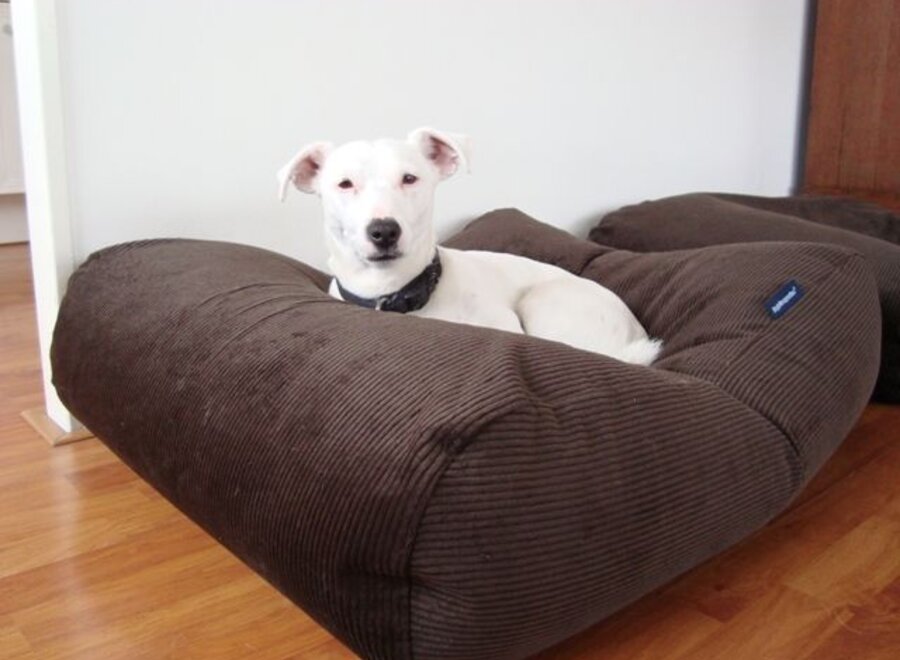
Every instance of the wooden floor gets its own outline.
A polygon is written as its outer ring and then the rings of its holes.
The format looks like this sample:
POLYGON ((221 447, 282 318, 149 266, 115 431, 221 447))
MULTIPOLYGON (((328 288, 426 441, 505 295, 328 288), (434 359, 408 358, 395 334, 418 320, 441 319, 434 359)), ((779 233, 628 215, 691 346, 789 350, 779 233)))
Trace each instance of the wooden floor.
MULTIPOLYGON (((141 482, 95 439, 51 449, 21 418, 20 411, 41 405, 36 333, 26 250, 23 246, 0 246, 0 658, 160 659, 165 658, 353 658, 346 649, 141 482)), ((578 637, 540 656, 542 660, 628 659, 678 660, 897 660, 900 656, 900 407, 870 406, 846 443, 788 512, 750 539, 578 637)))

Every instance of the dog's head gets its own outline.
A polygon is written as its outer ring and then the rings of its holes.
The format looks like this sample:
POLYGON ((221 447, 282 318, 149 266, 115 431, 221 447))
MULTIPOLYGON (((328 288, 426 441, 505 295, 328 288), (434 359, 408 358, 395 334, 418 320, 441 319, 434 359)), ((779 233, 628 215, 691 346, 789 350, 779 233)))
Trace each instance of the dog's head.
POLYGON ((398 288, 417 275, 433 258, 435 240, 432 219, 434 189, 439 182, 468 167, 468 139, 464 136, 447 134, 428 128, 420 128, 411 132, 405 140, 385 140, 351 142, 337 147, 323 141, 306 146, 278 173, 282 200, 290 183, 301 191, 318 194, 322 201, 332 270, 345 286, 353 286, 352 278, 359 280, 355 291, 361 295, 379 295, 373 288, 398 288))

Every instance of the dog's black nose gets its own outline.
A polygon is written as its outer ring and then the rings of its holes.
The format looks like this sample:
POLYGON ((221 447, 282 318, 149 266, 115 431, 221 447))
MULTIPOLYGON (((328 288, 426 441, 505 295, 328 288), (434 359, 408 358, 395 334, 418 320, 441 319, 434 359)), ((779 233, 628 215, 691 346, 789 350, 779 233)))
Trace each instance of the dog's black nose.
POLYGON ((392 218, 373 219, 367 227, 367 234, 369 238, 376 247, 382 250, 386 250, 396 245, 401 234, 401 228, 397 221, 392 218))

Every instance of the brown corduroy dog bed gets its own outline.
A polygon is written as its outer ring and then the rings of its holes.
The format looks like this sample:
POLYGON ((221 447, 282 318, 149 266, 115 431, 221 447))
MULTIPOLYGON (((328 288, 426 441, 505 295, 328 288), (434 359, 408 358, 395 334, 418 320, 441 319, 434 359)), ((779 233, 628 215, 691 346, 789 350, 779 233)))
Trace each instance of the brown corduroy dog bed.
POLYGON ((629 250, 648 251, 676 250, 739 242, 776 241, 811 241, 844 246, 857 251, 864 256, 872 269, 878 284, 882 310, 882 347, 881 368, 874 395, 880 401, 900 404, 900 216, 876 205, 848 198, 820 196, 804 196, 773 198, 729 194, 693 193, 628 206, 606 215, 591 232, 590 237, 601 244, 629 250))
POLYGON ((653 368, 639 367, 530 337, 353 307, 325 295, 326 276, 285 256, 234 244, 162 239, 114 246, 93 255, 73 276, 57 324, 52 353, 56 389, 75 415, 149 483, 359 654, 370 658, 521 658, 569 637, 745 537, 781 511, 844 438, 869 397, 878 366, 879 312, 876 286, 864 261, 850 250, 821 245, 777 243, 719 247, 661 254, 633 254, 584 242, 512 211, 500 211, 479 219, 451 242, 454 247, 504 250, 551 262, 608 285, 625 299, 652 335, 665 339, 664 352, 653 368), (784 293, 790 284, 802 286, 802 295, 784 293))

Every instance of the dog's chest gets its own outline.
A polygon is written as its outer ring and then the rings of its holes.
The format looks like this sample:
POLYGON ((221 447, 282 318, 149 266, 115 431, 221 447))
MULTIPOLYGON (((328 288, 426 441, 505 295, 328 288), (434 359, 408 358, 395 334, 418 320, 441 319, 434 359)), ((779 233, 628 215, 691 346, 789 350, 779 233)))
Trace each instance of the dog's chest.
POLYGON ((515 310, 515 305, 520 293, 514 283, 496 272, 496 268, 477 259, 467 259, 470 255, 463 253, 442 254, 445 262, 444 273, 427 304, 413 314, 418 316, 487 327, 515 332, 522 332, 522 326, 515 310))

